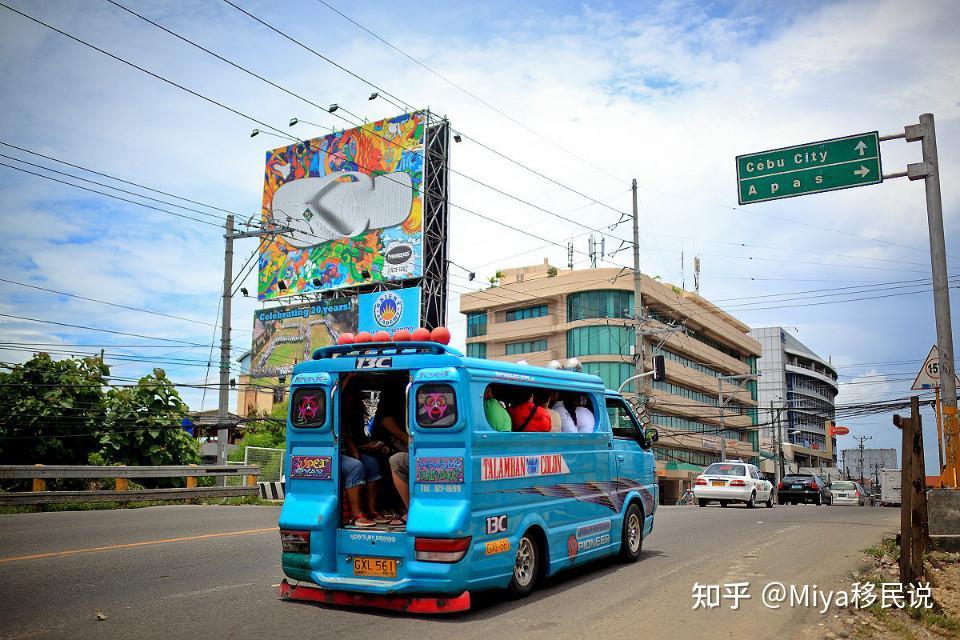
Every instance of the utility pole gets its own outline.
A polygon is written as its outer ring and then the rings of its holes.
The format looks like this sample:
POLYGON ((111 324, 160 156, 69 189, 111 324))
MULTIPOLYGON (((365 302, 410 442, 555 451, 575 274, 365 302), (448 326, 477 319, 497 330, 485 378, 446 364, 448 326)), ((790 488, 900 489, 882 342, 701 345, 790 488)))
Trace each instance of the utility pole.
POLYGON ((862 487, 864 480, 864 441, 868 440, 872 440, 872 436, 854 436, 854 439, 859 440, 859 480, 862 487))
POLYGON ((774 416, 774 401, 770 402, 770 421, 774 453, 776 457, 775 462, 775 485, 779 485, 783 475, 782 445, 780 445, 780 436, 777 421, 774 416))
POLYGON ((934 303, 941 378, 946 456, 945 480, 954 487, 958 486, 957 477, 960 464, 960 430, 957 419, 957 394, 955 374, 948 281, 937 146, 933 113, 919 116, 919 124, 905 126, 904 133, 907 142, 921 141, 923 162, 907 165, 909 180, 925 179, 925 186, 931 258, 934 303))
MULTIPOLYGON (((639 251, 639 225, 638 202, 638 188, 637 181, 634 177, 632 184, 633 216, 632 226, 633 236, 632 254, 633 258, 634 310, 635 346, 634 360, 635 364, 635 375, 643 375, 645 366, 645 341, 642 329, 643 310, 641 286, 641 277, 639 251)), ((647 382, 646 378, 640 377, 637 381, 637 396, 646 395, 647 382)))
MULTIPOLYGON (((227 443, 229 436, 227 421, 229 413, 229 384, 231 319, 233 247, 234 235, 234 217, 231 213, 226 219, 224 274, 222 296, 221 343, 219 387, 217 451, 217 464, 226 465, 227 449, 227 443)), ((225 478, 221 476, 218 480, 218 484, 225 483, 225 478)))
MULTIPOLYGON (((217 464, 225 466, 227 454, 229 404, 231 311, 233 291, 233 242, 237 239, 267 236, 293 231, 291 227, 272 224, 268 227, 263 227, 256 230, 236 233, 234 229, 234 216, 230 214, 226 217, 225 234, 224 275, 222 295, 222 304, 219 389, 217 451, 217 464)), ((225 485, 225 476, 220 476, 217 480, 220 486, 225 485)))

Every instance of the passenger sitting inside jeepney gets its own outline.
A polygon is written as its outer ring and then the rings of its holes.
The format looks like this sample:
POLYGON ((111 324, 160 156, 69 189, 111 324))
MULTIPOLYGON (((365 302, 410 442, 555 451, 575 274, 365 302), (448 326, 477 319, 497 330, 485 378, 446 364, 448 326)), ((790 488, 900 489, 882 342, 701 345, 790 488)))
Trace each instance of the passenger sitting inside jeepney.
POLYGON ((364 446, 368 444, 368 439, 364 429, 366 423, 363 403, 358 390, 347 388, 344 392, 342 403, 341 424, 342 448, 340 458, 340 467, 350 515, 348 524, 359 527, 371 527, 376 525, 378 520, 386 521, 376 510, 376 503, 378 483, 381 479, 379 464, 374 457, 361 452, 364 446), (361 506, 361 496, 365 484, 366 486, 365 500, 367 507, 366 513, 361 506))
POLYGON ((512 423, 512 431, 517 432, 551 432, 552 422, 550 412, 543 405, 548 402, 551 392, 539 389, 529 392, 524 390, 520 398, 507 410, 511 417, 512 423))
POLYGON ((551 407, 560 415, 562 432, 585 433, 592 433, 595 428, 595 418, 591 410, 584 405, 585 398, 580 394, 564 394, 551 407))

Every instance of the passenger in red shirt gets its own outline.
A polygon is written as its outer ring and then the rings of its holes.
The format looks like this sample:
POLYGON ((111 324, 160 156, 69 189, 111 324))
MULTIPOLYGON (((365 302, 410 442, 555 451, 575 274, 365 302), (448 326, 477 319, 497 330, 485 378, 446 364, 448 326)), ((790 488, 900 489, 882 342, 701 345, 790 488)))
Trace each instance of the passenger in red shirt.
POLYGON ((550 414, 548 410, 535 404, 532 395, 527 397, 527 401, 511 406, 507 410, 512 420, 512 430, 515 432, 550 432, 552 423, 550 414))

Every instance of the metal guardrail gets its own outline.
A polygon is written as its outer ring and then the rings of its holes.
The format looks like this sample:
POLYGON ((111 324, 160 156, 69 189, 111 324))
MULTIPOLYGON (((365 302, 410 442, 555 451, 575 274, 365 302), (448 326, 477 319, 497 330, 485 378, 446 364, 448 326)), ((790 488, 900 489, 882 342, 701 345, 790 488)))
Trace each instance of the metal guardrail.
POLYGON ((258 495, 257 478, 261 472, 257 465, 175 466, 100 466, 44 465, 0 465, 0 480, 17 479, 32 479, 32 491, 0 493, 0 506, 106 501, 121 502, 152 500, 171 500, 258 495), (113 490, 46 491, 46 480, 57 478, 84 479, 113 478, 117 487, 113 490), (129 478, 165 478, 186 477, 186 488, 129 490, 129 478), (197 487, 197 477, 244 477, 243 486, 197 487))

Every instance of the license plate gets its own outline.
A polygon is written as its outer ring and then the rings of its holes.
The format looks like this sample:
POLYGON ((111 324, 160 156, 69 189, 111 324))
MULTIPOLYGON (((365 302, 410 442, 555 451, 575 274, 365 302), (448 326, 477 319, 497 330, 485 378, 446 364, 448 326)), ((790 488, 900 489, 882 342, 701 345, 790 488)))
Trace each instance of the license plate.
POLYGON ((726 485, 726 481, 720 480, 712 480, 711 482, 711 486, 724 486, 726 485))
POLYGON ((382 577, 396 577, 397 560, 393 559, 358 557, 353 560, 354 566, 354 575, 359 576, 382 577))
POLYGON ((802 489, 804 485, 800 484, 794 484, 790 486, 793 489, 802 489))

